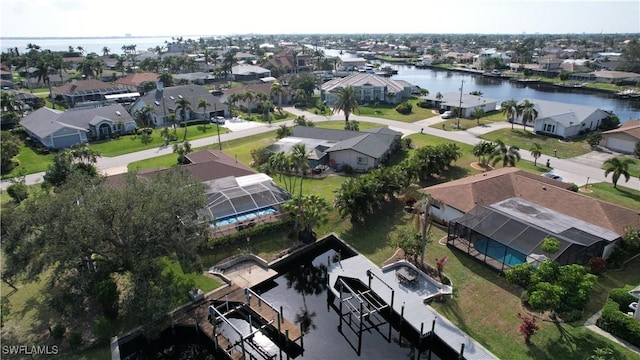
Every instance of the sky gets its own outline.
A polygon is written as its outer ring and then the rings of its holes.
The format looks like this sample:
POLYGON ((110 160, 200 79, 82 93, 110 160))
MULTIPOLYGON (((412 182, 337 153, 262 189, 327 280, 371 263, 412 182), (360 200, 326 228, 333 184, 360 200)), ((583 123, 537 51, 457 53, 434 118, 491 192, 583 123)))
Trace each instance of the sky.
POLYGON ((365 33, 493 34, 640 33, 640 0, 610 0, 606 1, 584 0, 408 0, 382 1, 336 0, 311 1, 291 0, 260 1, 256 0, 227 1, 197 0, 164 1, 135 0, 0 0, 0 37, 71 37, 134 36, 203 36, 245 34, 314 34, 365 33))

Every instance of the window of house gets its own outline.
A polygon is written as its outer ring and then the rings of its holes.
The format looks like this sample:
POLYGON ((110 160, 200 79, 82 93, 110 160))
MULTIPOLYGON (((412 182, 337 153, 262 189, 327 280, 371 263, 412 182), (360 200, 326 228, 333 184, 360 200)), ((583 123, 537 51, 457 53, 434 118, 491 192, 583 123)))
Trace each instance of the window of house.
POLYGON ((366 164, 368 163, 368 159, 365 157, 358 157, 357 159, 357 163, 360 164, 366 164))

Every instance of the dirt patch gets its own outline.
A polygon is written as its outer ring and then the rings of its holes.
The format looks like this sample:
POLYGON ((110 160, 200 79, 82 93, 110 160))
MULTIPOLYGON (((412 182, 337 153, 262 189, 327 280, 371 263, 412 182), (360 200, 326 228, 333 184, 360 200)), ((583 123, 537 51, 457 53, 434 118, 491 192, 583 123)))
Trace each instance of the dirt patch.
POLYGON ((593 192, 592 189, 581 187, 577 190, 580 192, 585 193, 591 193, 593 192))
POLYGON ((486 171, 493 170, 494 168, 487 164, 488 165, 483 165, 479 162, 473 162, 470 164, 475 170, 486 171))

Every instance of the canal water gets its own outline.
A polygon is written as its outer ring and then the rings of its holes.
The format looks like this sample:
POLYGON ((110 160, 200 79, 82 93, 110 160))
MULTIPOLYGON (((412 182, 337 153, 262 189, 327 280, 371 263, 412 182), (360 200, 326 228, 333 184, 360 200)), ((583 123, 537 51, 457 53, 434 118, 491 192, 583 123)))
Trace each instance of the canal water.
MULTIPOLYGON (((253 359, 264 359, 267 353, 274 359, 381 359, 416 359, 419 352, 421 359, 430 359, 434 360, 456 358, 456 352, 436 337, 423 339, 422 346, 420 351, 413 345, 419 342, 417 331, 402 323, 398 315, 394 313, 387 317, 388 322, 363 332, 360 341, 356 331, 346 325, 348 319, 343 316, 343 328, 339 328, 340 321, 338 307, 339 300, 333 298, 329 292, 326 275, 327 263, 344 259, 354 254, 351 249, 337 246, 336 240, 309 247, 307 252, 297 256, 289 261, 273 266, 280 275, 253 288, 263 299, 276 308, 282 307, 284 317, 299 326, 304 333, 302 354, 292 354, 280 353, 280 349, 268 338, 259 334, 251 340, 260 351, 248 350, 253 359), (356 353, 361 340, 361 354, 356 353), (432 349, 430 355, 428 348, 432 349)), ((196 332, 194 327, 184 328, 177 328, 165 330, 160 341, 148 342, 139 337, 120 346, 122 358, 127 360, 142 359, 222 359, 223 357, 216 356, 211 342, 203 334, 196 332)), ((242 329, 249 326, 244 320, 232 319, 235 327, 242 329)))
MULTIPOLYGON (((524 99, 535 99, 590 106, 614 113, 619 117, 621 124, 630 119, 640 119, 640 99, 621 99, 610 93, 597 93, 579 88, 567 89, 554 87, 542 84, 525 84, 515 83, 504 79, 494 78, 479 75, 429 68, 425 69, 416 67, 412 65, 399 65, 381 62, 381 66, 389 66, 398 71, 398 75, 393 75, 390 79, 403 80, 427 90, 433 95, 437 93, 460 92, 461 84, 463 93, 475 91, 480 91, 484 97, 496 99, 498 104, 506 100, 513 99, 520 101, 524 99)), ((323 49, 326 56, 356 57, 355 54, 333 49, 323 49)))

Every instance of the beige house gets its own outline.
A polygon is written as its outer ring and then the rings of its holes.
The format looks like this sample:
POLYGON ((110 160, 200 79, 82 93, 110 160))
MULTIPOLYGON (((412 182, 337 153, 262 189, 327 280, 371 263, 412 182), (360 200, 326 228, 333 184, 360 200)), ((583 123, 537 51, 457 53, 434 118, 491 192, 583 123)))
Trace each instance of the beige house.
POLYGON ((628 120, 619 128, 607 131, 602 133, 602 137, 601 146, 603 146, 614 151, 631 154, 634 153, 636 145, 640 140, 640 120, 628 120))

